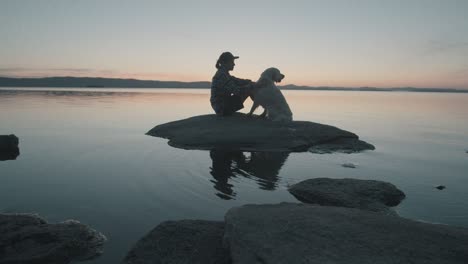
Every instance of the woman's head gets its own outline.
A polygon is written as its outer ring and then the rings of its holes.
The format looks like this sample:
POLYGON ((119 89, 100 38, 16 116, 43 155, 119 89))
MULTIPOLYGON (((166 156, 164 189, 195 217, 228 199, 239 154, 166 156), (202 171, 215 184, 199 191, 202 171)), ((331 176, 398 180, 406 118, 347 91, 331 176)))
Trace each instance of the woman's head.
POLYGON ((235 65, 234 60, 240 57, 236 56, 235 57, 232 53, 228 52, 223 52, 220 56, 215 65, 218 70, 221 66, 224 66, 228 71, 233 69, 235 65))

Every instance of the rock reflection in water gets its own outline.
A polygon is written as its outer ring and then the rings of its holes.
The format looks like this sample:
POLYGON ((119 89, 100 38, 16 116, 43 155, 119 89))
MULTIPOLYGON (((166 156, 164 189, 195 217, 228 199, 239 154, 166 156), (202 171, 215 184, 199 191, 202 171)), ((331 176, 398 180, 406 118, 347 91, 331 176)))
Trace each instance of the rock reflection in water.
POLYGON ((256 181, 260 189, 267 190, 275 190, 277 186, 279 171, 285 163, 290 153, 291 152, 244 152, 236 150, 215 149, 210 151, 210 156, 212 160, 212 167, 210 168, 210 172, 213 177, 211 181, 217 191, 216 195, 222 199, 231 200, 237 195, 233 189, 233 184, 229 183, 229 178, 241 176, 252 179, 256 181))

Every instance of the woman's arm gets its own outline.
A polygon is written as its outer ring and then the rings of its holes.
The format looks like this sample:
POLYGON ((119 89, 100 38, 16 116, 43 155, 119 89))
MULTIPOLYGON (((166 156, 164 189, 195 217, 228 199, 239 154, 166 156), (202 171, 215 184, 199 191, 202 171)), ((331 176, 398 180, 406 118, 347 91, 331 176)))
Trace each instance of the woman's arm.
POLYGON ((215 88, 217 94, 224 94, 228 95, 233 94, 239 94, 241 89, 241 85, 239 85, 236 78, 222 72, 221 72, 215 76, 212 81, 212 87, 215 88))
POLYGON ((244 79, 238 78, 234 76, 231 76, 231 77, 236 84, 240 86, 244 86, 252 83, 253 82, 249 79, 244 79))

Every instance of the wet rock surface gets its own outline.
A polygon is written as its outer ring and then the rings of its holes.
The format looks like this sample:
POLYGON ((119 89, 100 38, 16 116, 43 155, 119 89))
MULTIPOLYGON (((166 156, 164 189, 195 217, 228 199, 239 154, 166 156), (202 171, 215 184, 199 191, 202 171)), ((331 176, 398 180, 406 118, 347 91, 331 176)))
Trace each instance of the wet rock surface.
POLYGON ((0 161, 8 160, 12 160, 16 159, 19 155, 19 138, 12 134, 10 135, 0 135, 0 161))
POLYGON ((222 245, 222 239, 224 232, 224 222, 196 220, 182 220, 180 221, 171 221, 163 222, 136 243, 135 245, 127 255, 122 263, 127 264, 143 264, 164 263, 168 264, 173 263, 184 264, 182 263, 209 264, 219 264, 230 263, 229 252, 222 245))
POLYGON ((281 151, 300 152, 307 151, 312 147, 322 146, 322 148, 331 152, 344 149, 353 152, 376 149, 372 145, 360 140, 358 136, 352 133, 332 126, 305 121, 275 122, 255 117, 250 117, 241 113, 237 113, 232 116, 226 117, 220 117, 213 114, 209 115, 196 116, 181 120, 159 125, 148 131, 147 135, 169 139, 168 145, 185 149, 194 149, 209 150, 217 148, 248 151, 281 151))
POLYGON ((247 205, 230 209, 225 216, 225 222, 194 220, 187 220, 163 222, 135 244, 122 263, 129 264, 172 263, 262 263, 266 264, 293 263, 321 263, 355 264, 368 263, 426 263, 430 264, 443 263, 463 264, 468 262, 468 229, 444 225, 425 223, 390 215, 352 208, 291 203, 247 205))
POLYGON ((74 220, 69 220, 55 224, 50 224, 36 214, 0 214, 0 264, 36 264, 40 263, 57 264, 64 264, 73 261, 82 261, 92 259, 102 254, 103 250, 103 245, 106 240, 104 235, 89 227, 74 220))
POLYGON ((389 208, 397 205, 405 198, 405 194, 401 190, 397 189, 394 185, 386 182, 371 180, 347 179, 315 178, 300 182, 289 187, 289 192, 302 202, 321 205, 353 208, 357 208, 370 211, 393 213, 389 208))
POLYGON ((321 206, 302 204, 283 203, 274 205, 247 205, 229 210, 225 217, 226 226, 224 239, 230 250, 233 263, 331 263, 354 264, 373 263, 468 263, 468 229, 418 222, 398 217, 392 216, 350 208, 321 206))

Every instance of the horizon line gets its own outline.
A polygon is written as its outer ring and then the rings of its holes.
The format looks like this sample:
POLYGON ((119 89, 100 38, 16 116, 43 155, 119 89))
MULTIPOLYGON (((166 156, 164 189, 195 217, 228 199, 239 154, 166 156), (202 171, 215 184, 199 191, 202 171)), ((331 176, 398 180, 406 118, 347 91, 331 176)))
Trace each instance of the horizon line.
MULTIPOLYGON (((372 86, 335 86, 317 85, 313 86, 309 85, 298 85, 291 83, 282 85, 281 84, 277 85, 281 87, 290 86, 294 86, 300 88, 331 88, 354 89, 361 89, 365 88, 372 89, 444 89, 462 91, 468 91, 468 87, 462 87, 464 88, 456 87, 458 88, 450 87, 429 87, 407 86, 390 86, 386 87, 372 86)), ((0 75, 0 78, 17 79, 44 79, 59 78, 92 79, 103 79, 124 80, 128 80, 146 82, 160 82, 187 83, 211 83, 211 81, 189 81, 167 80, 153 80, 129 78, 106 77, 94 76, 69 76, 71 75, 63 76, 56 76, 34 77, 22 77, 12 76, 0 75)))

